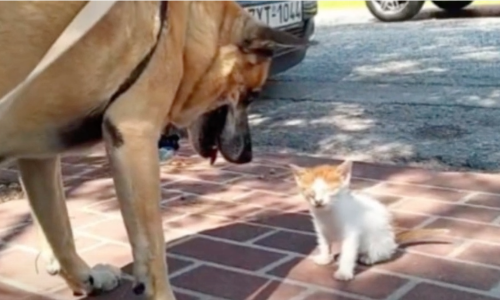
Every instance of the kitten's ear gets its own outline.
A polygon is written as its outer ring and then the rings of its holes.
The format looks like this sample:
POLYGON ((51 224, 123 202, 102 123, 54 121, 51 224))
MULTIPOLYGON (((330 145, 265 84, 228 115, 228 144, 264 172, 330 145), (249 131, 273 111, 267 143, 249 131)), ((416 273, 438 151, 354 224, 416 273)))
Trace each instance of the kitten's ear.
POLYGON ((352 165, 353 165, 352 161, 348 160, 345 161, 336 167, 338 172, 339 172, 343 179, 344 184, 349 185, 351 177, 352 171, 352 165))

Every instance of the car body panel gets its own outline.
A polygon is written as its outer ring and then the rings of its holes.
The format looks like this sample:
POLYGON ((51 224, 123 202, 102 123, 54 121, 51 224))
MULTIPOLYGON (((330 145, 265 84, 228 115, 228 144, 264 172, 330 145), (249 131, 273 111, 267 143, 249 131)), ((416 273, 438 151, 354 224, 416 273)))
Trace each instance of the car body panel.
MULTIPOLYGON (((296 24, 290 25, 280 28, 297 36, 312 38, 314 34, 315 28, 314 18, 317 13, 317 1, 303 1, 303 21, 296 24)), ((270 75, 276 75, 286 71, 299 64, 304 58, 307 52, 307 49, 301 49, 299 50, 283 50, 276 53, 271 66, 270 75)), ((236 1, 243 7, 247 8, 252 6, 256 6, 275 3, 286 2, 288 1, 236 1)))

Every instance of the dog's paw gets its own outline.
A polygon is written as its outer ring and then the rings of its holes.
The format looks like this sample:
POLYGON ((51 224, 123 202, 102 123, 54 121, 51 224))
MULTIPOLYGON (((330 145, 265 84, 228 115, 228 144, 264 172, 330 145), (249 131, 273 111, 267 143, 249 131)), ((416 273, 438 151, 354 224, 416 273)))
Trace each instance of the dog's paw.
POLYGON ((98 264, 92 268, 89 276, 85 283, 86 289, 89 295, 93 295, 113 290, 120 284, 122 274, 120 269, 110 265, 98 264))
POLYGON ((51 250, 46 249, 39 253, 46 271, 49 275, 54 276, 60 274, 61 270, 61 267, 58 261, 51 250))
POLYGON ((355 273, 342 270, 337 270, 334 274, 334 276, 333 276, 336 280, 343 281, 349 281, 353 279, 354 278, 354 274, 355 273))
POLYGON ((315 264, 320 265, 328 265, 332 263, 334 259, 334 257, 333 255, 325 254, 317 254, 319 255, 315 255, 312 259, 315 264))
POLYGON ((61 269, 61 267, 59 263, 56 258, 52 256, 51 258, 47 258, 45 262, 45 269, 48 274, 52 276, 58 275, 60 273, 61 269))

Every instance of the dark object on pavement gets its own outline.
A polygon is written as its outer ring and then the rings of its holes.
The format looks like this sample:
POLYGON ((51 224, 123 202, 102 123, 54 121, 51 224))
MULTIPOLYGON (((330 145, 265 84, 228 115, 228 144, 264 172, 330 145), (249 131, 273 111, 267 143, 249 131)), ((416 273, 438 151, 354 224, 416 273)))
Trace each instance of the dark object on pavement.
POLYGON ((171 135, 164 135, 162 134, 158 143, 158 148, 167 148, 172 149, 176 151, 179 149, 179 142, 180 138, 179 135, 175 134, 171 135))
POLYGON ((474 1, 433 1, 434 4, 438 7, 449 12, 455 12, 460 10, 471 4, 474 1))
MULTIPOLYGON (((365 1, 367 7, 371 14, 381 21, 388 22, 396 22, 410 20, 418 14, 426 1, 400 1, 378 0, 373 0, 371 1, 365 1)), ((474 1, 432 1, 436 6, 448 12, 455 12, 459 11, 472 3, 474 1)))
POLYGON ((162 134, 158 143, 158 152, 160 161, 167 161, 173 158, 178 150, 179 148, 179 143, 180 137, 176 134, 172 134, 168 135, 162 134))

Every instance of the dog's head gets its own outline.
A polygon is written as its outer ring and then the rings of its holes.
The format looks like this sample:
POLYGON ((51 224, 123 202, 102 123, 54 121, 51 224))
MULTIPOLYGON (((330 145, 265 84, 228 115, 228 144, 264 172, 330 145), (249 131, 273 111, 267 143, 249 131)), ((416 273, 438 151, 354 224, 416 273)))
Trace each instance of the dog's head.
POLYGON ((223 46, 219 50, 219 56, 224 62, 225 73, 224 84, 218 99, 214 99, 210 108, 188 127, 189 137, 194 148, 202 157, 214 159, 219 151, 228 162, 241 164, 250 162, 252 158, 252 144, 247 111, 250 104, 259 94, 267 79, 272 57, 276 50, 283 47, 288 48, 304 47, 308 46, 308 41, 294 36, 288 33, 271 28, 257 22, 249 15, 240 8, 238 19, 234 24, 231 34, 233 43, 223 46))

